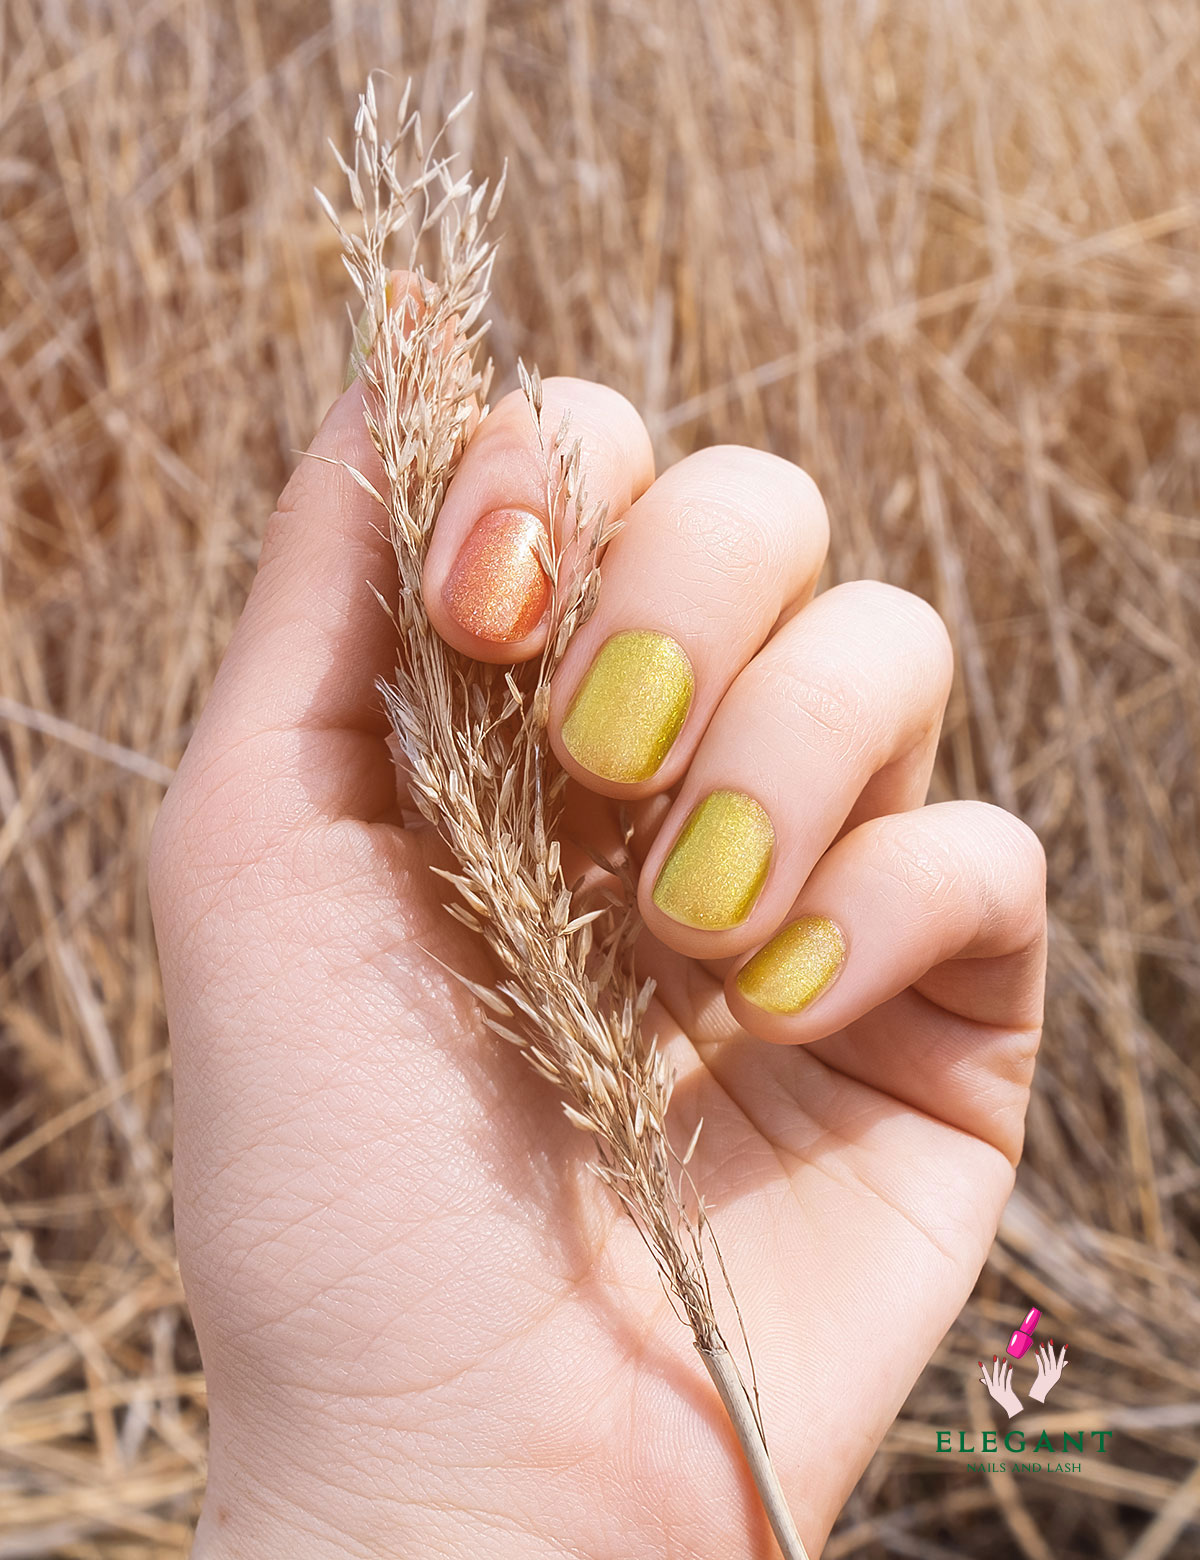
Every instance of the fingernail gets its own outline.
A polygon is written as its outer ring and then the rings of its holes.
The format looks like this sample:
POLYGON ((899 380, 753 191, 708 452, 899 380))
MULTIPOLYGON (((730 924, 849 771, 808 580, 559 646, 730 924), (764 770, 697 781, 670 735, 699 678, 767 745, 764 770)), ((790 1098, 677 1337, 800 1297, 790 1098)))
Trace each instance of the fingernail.
POLYGON ((459 552, 443 590, 443 600, 450 616, 465 630, 481 638, 501 643, 515 642, 527 636, 543 617, 550 598, 551 584, 537 556, 537 542, 543 534, 543 523, 536 515, 521 509, 504 509, 488 512, 476 523, 459 552))
POLYGON ((800 919, 784 928, 743 967, 736 978, 737 988, 748 1001, 766 1011, 783 1014, 794 1014, 803 1010, 830 986, 842 968, 847 952, 845 936, 834 922, 823 916, 808 916, 800 919))
POLYGON ((723 929, 737 925, 746 918, 765 882, 774 846, 774 831, 767 813, 754 798, 734 790, 715 791, 693 809, 657 877, 652 896, 655 905, 673 919, 692 928, 723 929))
POLYGON ((601 648, 570 705, 562 729, 562 742, 579 765, 601 778, 628 784, 646 780, 658 770, 683 726, 695 689, 691 664, 681 645, 667 635, 652 631, 627 630, 614 635, 601 648))

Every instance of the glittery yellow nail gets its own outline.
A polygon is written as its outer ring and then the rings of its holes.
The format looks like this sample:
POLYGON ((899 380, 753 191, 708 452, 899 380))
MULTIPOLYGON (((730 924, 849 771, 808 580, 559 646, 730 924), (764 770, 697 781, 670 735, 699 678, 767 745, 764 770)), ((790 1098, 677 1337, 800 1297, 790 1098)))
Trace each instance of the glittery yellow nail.
POLYGON ((770 1013, 797 1014, 829 987, 842 968, 847 951, 844 935, 834 922, 823 916, 809 916, 796 921, 783 929, 746 964, 736 977, 736 986, 749 1002, 770 1013))
POLYGON ((629 783, 646 780, 658 770, 684 723, 694 690, 693 670, 684 650, 675 640, 659 632, 631 630, 613 635, 602 647, 570 705, 561 731, 565 748, 580 765, 604 779, 629 783))
POLYGON ((727 929, 746 919, 766 880, 774 844, 774 831, 765 810, 752 797, 732 790, 714 791, 691 812, 659 874, 653 890, 653 902, 669 917, 689 926, 706 929, 727 929))

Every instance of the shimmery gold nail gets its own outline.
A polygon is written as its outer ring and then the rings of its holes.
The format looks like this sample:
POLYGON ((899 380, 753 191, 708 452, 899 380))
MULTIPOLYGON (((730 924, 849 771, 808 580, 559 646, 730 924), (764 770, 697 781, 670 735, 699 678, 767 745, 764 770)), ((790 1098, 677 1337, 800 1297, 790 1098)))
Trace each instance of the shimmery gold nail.
POLYGON ((725 929, 744 921, 765 883, 774 844, 774 831, 766 811, 752 797, 735 791, 714 791, 691 812, 656 880, 652 898, 659 909, 676 921, 696 928, 725 929))
POLYGON ((736 977, 736 986, 749 1002, 766 1011, 781 1014, 797 1014, 829 987, 842 968, 847 950, 844 935, 834 922, 823 916, 808 916, 800 919, 784 928, 745 965, 736 977))
POLYGON ((659 632, 631 630, 613 635, 599 651, 572 702, 562 726, 562 740, 568 752, 582 766, 603 779, 629 783, 647 780, 660 767, 685 721, 694 690, 694 676, 687 656, 677 641, 659 632))
POLYGON ((508 509, 486 513, 474 526, 460 552, 443 589, 443 600, 450 615, 465 630, 482 638, 503 644, 524 639, 542 618, 550 597, 550 584, 535 551, 544 526, 538 517, 524 510, 508 509))

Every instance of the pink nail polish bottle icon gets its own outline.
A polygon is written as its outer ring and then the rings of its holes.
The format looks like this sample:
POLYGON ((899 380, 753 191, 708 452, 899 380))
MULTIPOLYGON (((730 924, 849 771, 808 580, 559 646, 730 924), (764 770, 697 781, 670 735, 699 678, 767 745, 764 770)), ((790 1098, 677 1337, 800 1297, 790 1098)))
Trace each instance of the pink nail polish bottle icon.
POLYGON ((1041 1313, 1037 1308, 1031 1308, 1009 1340, 1006 1353, 1015 1359, 1020 1359, 1026 1354, 1033 1342, 1033 1335, 1040 1319, 1041 1313))

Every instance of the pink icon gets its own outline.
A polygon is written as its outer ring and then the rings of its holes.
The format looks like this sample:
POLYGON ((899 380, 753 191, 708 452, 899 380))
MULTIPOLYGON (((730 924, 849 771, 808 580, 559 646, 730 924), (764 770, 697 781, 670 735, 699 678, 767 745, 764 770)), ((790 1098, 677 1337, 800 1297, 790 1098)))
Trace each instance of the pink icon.
POLYGON ((1042 1313, 1036 1308, 1031 1308, 1009 1340, 1006 1353, 1015 1359, 1020 1359, 1026 1354, 1033 1342, 1033 1337, 1042 1313))

